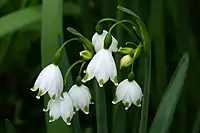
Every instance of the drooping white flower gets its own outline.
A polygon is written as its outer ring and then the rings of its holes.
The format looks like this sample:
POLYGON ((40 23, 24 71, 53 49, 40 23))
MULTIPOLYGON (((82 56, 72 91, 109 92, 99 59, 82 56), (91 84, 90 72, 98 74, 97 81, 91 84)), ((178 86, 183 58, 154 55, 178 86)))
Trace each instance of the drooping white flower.
POLYGON ((115 97, 112 103, 115 104, 121 101, 122 101, 125 106, 126 111, 129 107, 130 107, 132 103, 137 106, 139 107, 141 106, 141 102, 142 96, 143 96, 142 91, 139 85, 134 80, 130 82, 130 81, 127 80, 129 79, 126 79, 119 83, 119 84, 116 89, 116 92, 115 97))
POLYGON ((86 74, 85 76, 82 80, 82 82, 86 82, 90 80, 94 77, 96 78, 101 88, 102 86, 103 88, 103 84, 107 82, 109 78, 115 85, 118 85, 117 78, 117 74, 116 65, 112 56, 112 55, 111 51, 105 49, 101 49, 100 51, 96 53, 92 59, 87 67, 86 72, 85 70, 86 74))
POLYGON ((63 95, 63 99, 61 99, 59 98, 54 101, 51 99, 49 101, 47 107, 47 109, 43 109, 43 111, 47 112, 48 110, 49 112, 50 119, 49 122, 52 122, 56 120, 61 116, 64 121, 65 121, 67 125, 71 125, 71 120, 74 114, 74 110, 73 106, 72 101, 69 96, 67 92, 64 92, 63 95))
POLYGON ((49 96, 54 100, 55 100, 55 98, 60 96, 63 89, 63 78, 60 70, 59 67, 53 64, 49 64, 51 65, 46 66, 40 73, 36 80, 34 85, 33 88, 30 89, 33 91, 35 91, 39 89, 38 95, 35 97, 38 99, 47 92, 48 92, 49 96))
MULTIPOLYGON (((108 32, 105 30, 102 31, 104 32, 100 35, 97 33, 94 34, 92 38, 92 43, 94 46, 96 52, 97 52, 101 49, 104 48, 104 41, 105 37, 108 32)), ((110 48, 109 46, 109 50, 113 52, 117 52, 118 48, 117 49, 118 42, 112 35, 112 42, 110 48)))
POLYGON ((73 104, 76 109, 77 112, 80 108, 85 114, 88 114, 89 112, 89 104, 91 104, 91 95, 89 91, 89 88, 84 85, 79 85, 81 86, 75 85, 74 85, 70 88, 69 92, 69 96, 71 97, 73 104))

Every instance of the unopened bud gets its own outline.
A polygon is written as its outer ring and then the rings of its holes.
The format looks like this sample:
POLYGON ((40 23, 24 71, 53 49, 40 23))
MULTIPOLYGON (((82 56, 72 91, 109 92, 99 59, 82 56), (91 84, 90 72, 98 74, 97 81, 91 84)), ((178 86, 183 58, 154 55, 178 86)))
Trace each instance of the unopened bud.
POLYGON ((87 50, 84 50, 79 53, 82 58, 82 59, 86 60, 90 60, 92 57, 93 56, 91 52, 87 50))
POLYGON ((131 54, 132 53, 134 49, 129 47, 120 47, 118 51, 119 53, 124 54, 131 54))
POLYGON ((134 60, 133 59, 130 55, 126 55, 122 57, 120 61, 120 68, 124 67, 128 67, 132 64, 134 60))

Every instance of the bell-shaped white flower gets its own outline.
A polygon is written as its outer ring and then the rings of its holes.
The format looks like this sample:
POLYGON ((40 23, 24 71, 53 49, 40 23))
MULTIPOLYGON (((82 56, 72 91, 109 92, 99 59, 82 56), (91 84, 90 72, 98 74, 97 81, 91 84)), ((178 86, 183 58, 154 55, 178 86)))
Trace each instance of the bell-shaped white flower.
POLYGON ((88 65, 86 71, 85 70, 86 75, 85 76, 82 80, 84 83, 90 80, 94 77, 96 78, 101 88, 102 86, 103 88, 103 84, 107 82, 109 78, 115 85, 118 85, 117 76, 117 74, 116 65, 112 56, 112 55, 111 51, 105 49, 101 49, 100 51, 96 53, 88 65))
POLYGON ((49 95, 54 101, 56 97, 60 97, 61 93, 63 90, 63 78, 60 70, 59 67, 53 64, 49 64, 51 65, 46 66, 40 73, 36 80, 34 85, 33 88, 30 89, 33 91, 35 91, 39 89, 38 95, 35 97, 38 99, 47 92, 48 92, 49 95))
MULTIPOLYGON (((94 34, 92 38, 92 43, 94 46, 96 52, 97 52, 101 49, 104 48, 104 41, 105 37, 108 32, 105 30, 102 31, 104 32, 100 35, 97 33, 94 34)), ((109 46, 109 50, 113 52, 117 52, 118 48, 117 49, 118 42, 112 35, 112 42, 110 48, 109 46)))
POLYGON ((88 87, 87 87, 84 85, 79 85, 81 86, 75 85, 74 85, 70 88, 69 93, 68 91, 70 97, 71 97, 73 104, 76 109, 77 112, 80 108, 85 114, 88 114, 89 112, 89 104, 91 104, 91 95, 89 91, 88 87))
POLYGON ((74 110, 73 106, 72 101, 69 96, 67 92, 64 92, 63 95, 63 99, 61 99, 59 98, 54 101, 51 99, 49 101, 47 107, 47 109, 43 109, 43 111, 47 112, 48 110, 49 112, 50 119, 49 122, 52 122, 56 120, 61 116, 64 121, 65 121, 67 125, 70 125, 71 124, 71 120, 74 114, 74 110))
POLYGON ((126 79, 119 83, 119 84, 116 89, 116 92, 115 97, 112 103, 115 104, 121 101, 122 101, 125 106, 126 111, 129 107, 130 107, 132 103, 137 106, 139 107, 141 106, 141 102, 142 96, 143 96, 142 91, 139 85, 134 80, 130 82, 128 79, 126 79))

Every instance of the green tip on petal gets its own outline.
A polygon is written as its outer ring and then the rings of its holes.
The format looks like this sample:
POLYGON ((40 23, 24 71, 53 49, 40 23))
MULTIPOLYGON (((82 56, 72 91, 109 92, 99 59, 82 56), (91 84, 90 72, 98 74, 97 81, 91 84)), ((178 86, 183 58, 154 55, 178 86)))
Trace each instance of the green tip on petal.
POLYGON ((117 85, 118 85, 118 77, 116 75, 114 78, 114 84, 117 85))
POLYGON ((103 87, 104 81, 103 79, 100 79, 99 82, 100 87, 103 87))
POLYGON ((54 101, 55 101, 56 95, 55 94, 50 98, 54 101))
POLYGON ((40 95, 41 96, 43 92, 41 88, 40 88, 38 93, 36 97, 38 99, 40 99, 40 95))
POLYGON ((87 71, 82 81, 85 82, 86 82, 86 81, 88 78, 89 76, 87 71))
POLYGON ((139 98, 136 102, 136 104, 139 108, 141 105, 141 100, 139 98))
POLYGON ((67 117, 66 120, 67 125, 71 125, 70 117, 67 117))
POLYGON ((89 110, 88 106, 85 106, 84 108, 84 112, 85 114, 89 114, 89 110))
POLYGON ((123 104, 125 105, 125 109, 126 111, 129 107, 129 103, 127 102, 123 104))
POLYGON ((54 121, 54 117, 52 116, 50 116, 49 122, 53 122, 54 121))
POLYGON ((117 103, 117 96, 115 95, 113 100, 112 103, 115 104, 117 103))

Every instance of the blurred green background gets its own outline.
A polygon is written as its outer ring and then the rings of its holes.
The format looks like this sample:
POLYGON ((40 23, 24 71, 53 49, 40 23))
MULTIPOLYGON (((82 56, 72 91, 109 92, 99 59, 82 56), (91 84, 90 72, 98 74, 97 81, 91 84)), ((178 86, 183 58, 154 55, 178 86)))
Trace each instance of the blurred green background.
MULTIPOLYGON (((149 108, 148 127, 150 126, 166 87, 180 59, 184 52, 188 52, 190 56, 190 62, 187 75, 173 119, 173 121, 168 132, 173 133, 199 133, 198 128, 194 132, 195 122, 199 123, 200 115, 200 89, 199 85, 200 79, 199 77, 200 73, 200 35, 199 33, 200 13, 199 9, 200 1, 190 0, 64 0, 63 9, 63 25, 64 41, 73 36, 65 29, 69 26, 76 29, 90 40, 94 32, 94 27, 99 20, 106 17, 111 17, 120 19, 125 18, 130 19, 129 16, 125 16, 117 10, 117 5, 122 5, 132 10, 139 15, 146 25, 152 42, 152 78, 149 108)), ((43 99, 38 100, 34 97, 37 95, 29 90, 33 85, 36 78, 41 69, 41 8, 42 0, 0 0, 0 88, 0 133, 6 133, 5 128, 5 120, 10 119, 17 133, 42 133, 46 131, 45 120, 45 114, 41 111, 44 106, 43 99), (15 15, 19 12, 20 16, 15 15)), ((79 59, 79 52, 84 48, 80 45, 75 43, 66 47, 66 51, 70 64, 79 59)), ((95 127, 95 114, 92 112, 88 117, 80 112, 80 122, 83 128, 91 127, 95 127)), ((123 44, 129 38, 123 30, 118 28, 113 35, 123 44)), ((136 67, 137 75, 143 74, 144 69, 136 67)), ((77 75, 78 68, 72 70, 72 75, 77 75)), ((108 29, 111 23, 107 23, 103 26, 108 29)), ((131 126, 140 124, 138 123, 132 124, 126 123, 131 126)), ((112 97, 107 95, 108 102, 112 97)), ((129 110, 139 110, 134 107, 129 110)), ((130 117, 126 120, 131 119, 135 119, 130 117)), ((73 76, 73 79, 77 77, 73 76)))

